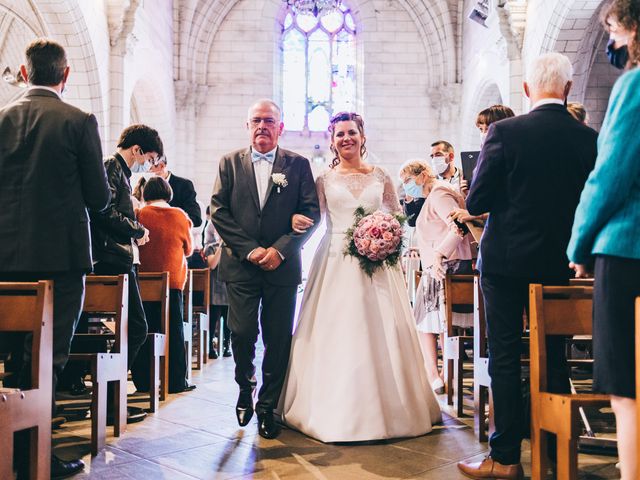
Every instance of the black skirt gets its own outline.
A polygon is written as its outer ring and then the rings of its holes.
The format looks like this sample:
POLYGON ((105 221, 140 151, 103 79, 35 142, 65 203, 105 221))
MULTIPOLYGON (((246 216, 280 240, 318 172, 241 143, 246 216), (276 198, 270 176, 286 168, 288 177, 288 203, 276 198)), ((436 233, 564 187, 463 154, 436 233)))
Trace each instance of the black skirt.
POLYGON ((594 386, 594 391, 623 397, 636 398, 635 380, 635 300, 640 294, 640 260, 609 256, 597 255, 595 265, 595 273, 593 320, 594 386))

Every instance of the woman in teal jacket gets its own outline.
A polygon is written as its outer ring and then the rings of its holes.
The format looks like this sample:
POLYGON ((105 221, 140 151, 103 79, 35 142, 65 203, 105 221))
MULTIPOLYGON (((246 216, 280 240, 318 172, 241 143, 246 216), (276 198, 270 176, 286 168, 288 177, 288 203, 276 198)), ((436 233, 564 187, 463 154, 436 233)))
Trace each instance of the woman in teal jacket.
POLYGON ((613 0, 604 15, 605 25, 611 36, 608 52, 612 64, 622 67, 626 66, 629 71, 620 77, 613 88, 607 113, 598 141, 598 155, 595 167, 588 179, 576 211, 572 234, 567 253, 577 277, 586 277, 595 257, 594 315, 593 322, 594 376, 594 390, 611 395, 612 405, 616 418, 621 474, 623 480, 640 478, 636 456, 635 345, 634 310, 635 297, 640 296, 640 67, 640 40, 638 27, 640 23, 640 2, 636 0, 613 0))

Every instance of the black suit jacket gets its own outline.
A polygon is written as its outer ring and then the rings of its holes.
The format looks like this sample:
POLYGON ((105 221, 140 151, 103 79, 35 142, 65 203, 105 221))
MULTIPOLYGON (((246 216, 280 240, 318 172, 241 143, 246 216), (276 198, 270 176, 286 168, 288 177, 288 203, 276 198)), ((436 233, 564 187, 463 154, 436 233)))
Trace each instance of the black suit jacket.
POLYGON ((293 152, 278 148, 271 173, 282 173, 286 176, 287 186, 278 188, 270 178, 264 208, 260 206, 250 149, 238 150, 221 158, 211 202, 211 213, 212 221, 224 243, 220 264, 220 279, 229 282, 247 281, 261 275, 267 282, 276 285, 298 285, 301 281, 301 247, 311 234, 313 228, 302 234, 293 233, 291 226, 292 214, 300 213, 313 219, 317 225, 320 220, 320 209, 314 181, 308 160, 293 152), (245 259, 254 248, 274 246, 284 257, 284 262, 275 271, 265 272, 245 259))
POLYGON ((110 196, 102 156, 96 118, 64 102, 53 92, 43 89, 31 89, 18 99, 0 110, 0 272, 58 272, 76 270, 90 270, 92 265, 88 209, 102 210, 108 203, 110 196))
POLYGON ((594 130, 574 120, 563 105, 548 104, 539 107, 527 114, 503 120, 491 125, 474 174, 470 192, 466 201, 469 212, 474 215, 490 213, 480 245, 479 269, 483 272, 513 277, 546 278, 562 279, 569 277, 568 260, 565 252, 570 238, 574 215, 585 182, 595 163, 597 134, 594 130))
POLYGON ((190 180, 175 175, 172 172, 168 181, 173 191, 173 196, 171 202, 169 203, 171 206, 180 208, 185 211, 191 220, 194 227, 199 227, 202 223, 202 214, 201 209, 196 200, 196 193, 193 184, 190 180))

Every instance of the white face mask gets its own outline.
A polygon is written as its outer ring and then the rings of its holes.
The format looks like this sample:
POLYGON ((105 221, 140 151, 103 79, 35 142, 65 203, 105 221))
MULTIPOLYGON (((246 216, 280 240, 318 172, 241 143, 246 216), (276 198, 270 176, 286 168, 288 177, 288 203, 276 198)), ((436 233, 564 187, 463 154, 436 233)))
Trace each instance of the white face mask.
POLYGON ((432 166, 438 175, 442 175, 448 169, 449 165, 447 161, 447 157, 437 156, 436 156, 432 158, 432 166))

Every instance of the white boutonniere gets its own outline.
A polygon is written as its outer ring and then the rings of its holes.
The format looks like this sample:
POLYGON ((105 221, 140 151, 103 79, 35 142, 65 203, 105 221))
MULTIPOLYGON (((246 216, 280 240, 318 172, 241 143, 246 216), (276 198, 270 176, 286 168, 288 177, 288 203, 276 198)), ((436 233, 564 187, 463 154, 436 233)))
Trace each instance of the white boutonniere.
POLYGON ((281 193, 281 188, 283 188, 287 187, 288 183, 286 176, 284 173, 272 173, 271 177, 273 184, 277 186, 277 193, 281 193))

